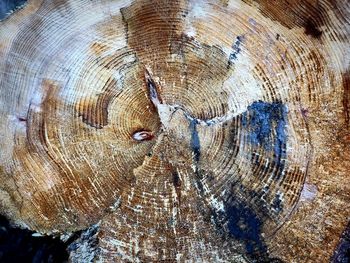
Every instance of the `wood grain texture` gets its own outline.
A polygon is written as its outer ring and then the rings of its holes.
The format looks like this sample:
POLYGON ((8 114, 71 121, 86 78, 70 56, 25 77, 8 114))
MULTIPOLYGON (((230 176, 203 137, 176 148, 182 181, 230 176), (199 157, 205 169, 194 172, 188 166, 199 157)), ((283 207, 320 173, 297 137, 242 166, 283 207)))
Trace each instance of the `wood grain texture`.
POLYGON ((349 221, 350 188, 349 72, 350 44, 350 6, 348 1, 306 0, 300 1, 178 0, 172 1, 128 0, 98 1, 68 0, 29 0, 26 6, 0 23, 0 212, 20 226, 45 234, 66 237, 79 230, 84 230, 79 238, 69 248, 72 262, 247 262, 328 262, 336 249, 342 232, 349 221))

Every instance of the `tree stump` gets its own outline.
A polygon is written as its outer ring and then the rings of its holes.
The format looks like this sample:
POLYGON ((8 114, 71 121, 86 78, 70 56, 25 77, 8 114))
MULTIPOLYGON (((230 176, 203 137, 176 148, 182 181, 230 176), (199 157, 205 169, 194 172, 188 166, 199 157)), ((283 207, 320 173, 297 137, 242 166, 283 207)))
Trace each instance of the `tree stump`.
POLYGON ((212 1, 91 0, 29 0, 25 6, 0 23, 0 211, 16 225, 47 235, 60 236, 65 240, 75 232, 83 230, 77 239, 69 245, 70 261, 77 262, 328 262, 342 247, 339 242, 350 216, 350 77, 349 73, 350 41, 350 4, 347 0, 257 1, 222 0, 212 1))

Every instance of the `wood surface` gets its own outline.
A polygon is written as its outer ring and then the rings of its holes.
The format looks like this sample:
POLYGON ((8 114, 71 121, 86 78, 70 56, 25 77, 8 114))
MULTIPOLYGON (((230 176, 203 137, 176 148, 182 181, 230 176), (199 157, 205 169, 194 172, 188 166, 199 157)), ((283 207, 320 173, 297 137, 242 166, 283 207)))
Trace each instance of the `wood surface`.
POLYGON ((328 262, 339 247, 340 238, 350 218, 350 2, 345 0, 308 0, 254 1, 110 0, 29 0, 26 5, 0 23, 0 212, 17 225, 44 234, 67 238, 76 231, 83 230, 82 234, 69 248, 71 262, 328 262))

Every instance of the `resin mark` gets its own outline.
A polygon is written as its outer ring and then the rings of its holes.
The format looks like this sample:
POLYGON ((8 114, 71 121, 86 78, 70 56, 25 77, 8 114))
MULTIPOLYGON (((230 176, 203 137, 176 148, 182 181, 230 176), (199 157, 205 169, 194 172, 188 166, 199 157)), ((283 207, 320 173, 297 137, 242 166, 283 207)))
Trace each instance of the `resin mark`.
POLYGON ((153 133, 151 131, 143 130, 142 131, 138 131, 133 134, 132 137, 134 140, 139 141, 148 141, 153 139, 154 137, 153 133))

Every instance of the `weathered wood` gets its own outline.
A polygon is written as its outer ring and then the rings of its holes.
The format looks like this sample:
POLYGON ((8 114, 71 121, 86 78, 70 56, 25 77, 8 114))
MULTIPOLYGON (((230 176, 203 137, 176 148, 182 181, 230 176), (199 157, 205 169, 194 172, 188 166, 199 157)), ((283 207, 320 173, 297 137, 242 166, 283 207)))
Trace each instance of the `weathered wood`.
POLYGON ((29 0, 26 6, 0 23, 0 212, 18 225, 44 234, 68 236, 75 231, 84 230, 78 240, 69 247, 72 261, 135 262, 173 261, 184 262, 247 262, 268 261, 303 262, 328 262, 335 250, 349 218, 350 200, 349 52, 350 48, 350 3, 344 0, 226 1, 135 1, 29 0))

